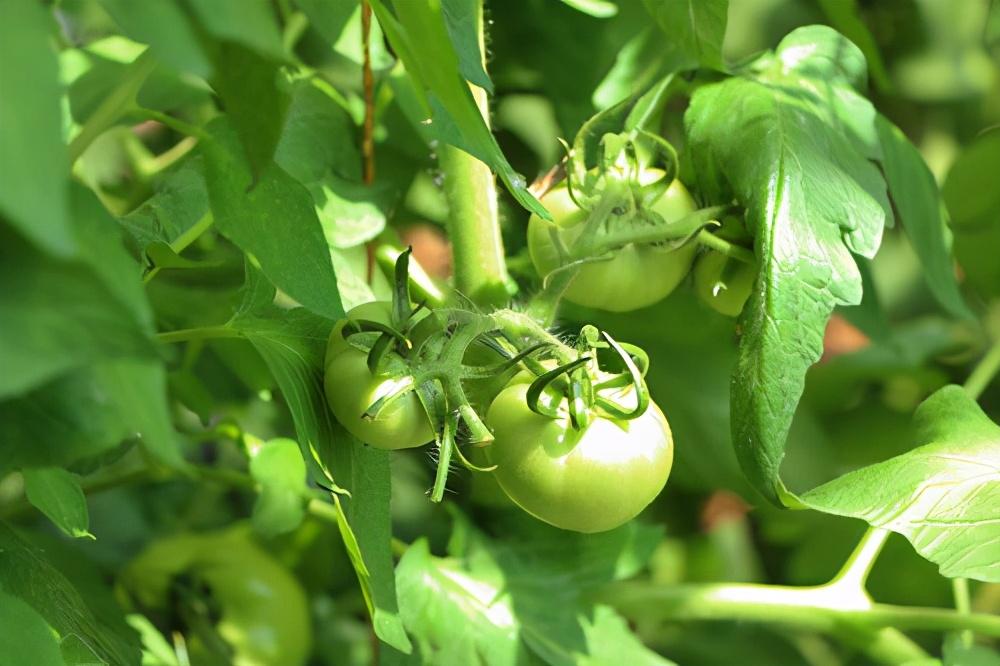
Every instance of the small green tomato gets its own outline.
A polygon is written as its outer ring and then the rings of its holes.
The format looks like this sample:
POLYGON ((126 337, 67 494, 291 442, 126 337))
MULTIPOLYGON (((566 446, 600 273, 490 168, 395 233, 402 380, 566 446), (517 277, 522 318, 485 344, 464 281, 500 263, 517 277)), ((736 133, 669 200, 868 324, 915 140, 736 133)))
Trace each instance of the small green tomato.
POLYGON ((431 425, 416 393, 412 391, 391 402, 373 419, 364 418, 364 412, 378 399, 404 388, 411 378, 372 374, 368 368, 366 354, 350 345, 343 337, 343 329, 349 319, 364 319, 390 325, 392 308, 389 302, 373 302, 361 305, 351 310, 345 319, 335 325, 328 342, 325 364, 324 385, 328 405, 336 418, 349 432, 363 442, 377 448, 391 450, 417 447, 434 440, 431 425))

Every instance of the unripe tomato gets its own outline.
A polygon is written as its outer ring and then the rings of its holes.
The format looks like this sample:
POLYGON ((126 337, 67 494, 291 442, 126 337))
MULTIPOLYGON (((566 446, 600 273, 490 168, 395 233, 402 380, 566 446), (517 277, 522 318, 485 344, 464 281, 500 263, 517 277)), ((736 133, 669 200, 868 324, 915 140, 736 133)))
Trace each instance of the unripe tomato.
POLYGON ((496 438, 485 450, 489 462, 497 466, 493 474, 506 494, 523 509, 541 520, 560 528, 588 533, 610 530, 637 516, 662 490, 668 478, 673 458, 673 441, 667 420, 652 401, 644 414, 634 420, 620 421, 596 416, 585 429, 578 431, 572 428, 567 414, 554 419, 532 412, 526 401, 528 384, 514 380, 493 402, 487 414, 487 422, 496 438))
POLYGON ((404 385, 410 378, 384 375, 373 375, 368 368, 366 354, 347 343, 343 337, 342 331, 348 319, 365 319, 390 325, 392 306, 387 302, 374 302, 360 305, 349 312, 346 318, 335 325, 328 342, 325 364, 324 386, 328 405, 339 422, 353 435, 362 441, 377 448, 392 450, 422 446, 434 439, 431 425, 416 393, 411 392, 391 402, 371 421, 362 416, 369 406, 382 396, 392 393, 404 385))
MULTIPOLYGON (((256 545, 240 529, 220 533, 179 535, 154 542, 130 564, 123 575, 122 583, 147 608, 164 608, 170 604, 170 591, 176 580, 183 575, 205 589, 220 613, 214 629, 233 651, 232 662, 235 666, 299 666, 305 663, 311 651, 311 623, 306 596, 298 581, 270 555, 256 545)), ((188 646, 193 666, 206 666, 217 661, 196 634, 188 636, 188 646)))
MULTIPOLYGON (((567 300, 580 305, 618 312, 628 311, 648 306, 660 301, 675 289, 690 269, 696 250, 692 243, 677 249, 655 244, 630 244, 615 251, 612 259, 582 264, 564 295, 567 300)), ((588 214, 575 205, 564 183, 549 192, 540 200, 551 214, 564 244, 569 247, 582 231, 588 214)), ((559 266, 559 257, 550 235, 551 224, 532 214, 527 234, 529 253, 538 273, 544 277, 559 266)), ((682 219, 696 208, 694 202, 684 186, 676 179, 651 208, 668 222, 682 219)), ((643 175, 643 182, 652 182, 661 177, 664 172, 649 168, 643 175)))
POLYGON ((732 317, 738 317, 751 293, 756 275, 756 268, 751 264, 728 258, 719 252, 709 251, 699 258, 694 267, 694 288, 701 300, 720 313, 732 317))

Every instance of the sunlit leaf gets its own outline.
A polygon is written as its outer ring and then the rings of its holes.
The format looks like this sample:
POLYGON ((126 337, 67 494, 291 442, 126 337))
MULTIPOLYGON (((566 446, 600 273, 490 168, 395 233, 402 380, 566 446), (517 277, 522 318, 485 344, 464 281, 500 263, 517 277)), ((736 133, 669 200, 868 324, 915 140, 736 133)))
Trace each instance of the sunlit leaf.
POLYGON ((821 356, 824 325, 835 306, 861 302, 862 279, 852 254, 873 257, 891 212, 882 175, 870 159, 876 155, 873 108, 853 87, 865 79, 865 61, 857 47, 829 28, 816 26, 797 29, 784 39, 773 56, 764 56, 748 74, 698 89, 684 118, 700 190, 717 202, 735 198, 746 207, 760 272, 750 299, 741 316, 742 334, 732 388, 733 442, 744 471, 757 490, 777 503, 785 492, 778 475, 787 435, 802 389, 806 369, 821 356))
POLYGON ((908 538, 919 553, 939 566, 942 575, 1000 582, 1000 429, 959 386, 948 386, 936 392, 920 406, 915 416, 918 447, 894 458, 847 474, 805 494, 802 499, 809 507, 829 513, 860 518, 874 526, 898 532, 908 538))

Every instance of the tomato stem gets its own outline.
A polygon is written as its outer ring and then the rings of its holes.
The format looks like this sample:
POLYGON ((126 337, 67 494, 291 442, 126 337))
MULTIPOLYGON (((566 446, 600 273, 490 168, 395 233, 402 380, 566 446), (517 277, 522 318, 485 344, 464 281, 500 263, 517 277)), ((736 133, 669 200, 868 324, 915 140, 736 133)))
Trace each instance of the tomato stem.
POLYGON ((706 230, 702 230, 697 234, 696 239, 697 242, 718 252, 728 257, 751 265, 755 265, 756 261, 754 253, 750 250, 742 246, 730 242, 706 230))
POLYGON ((964 384, 964 388, 968 395, 977 400, 993 380, 1000 370, 1000 340, 994 342, 986 354, 975 367, 964 384))
MULTIPOLYGON (((510 279, 507 272, 505 257, 499 222, 496 181, 489 166, 457 147, 442 144, 438 149, 440 167, 444 175, 443 188, 448 205, 447 227, 452 245, 455 286, 457 291, 478 306, 501 306, 510 299, 510 279)), ((470 84, 472 93, 485 123, 489 126, 489 104, 486 90, 470 84)), ((481 55, 485 53, 484 38, 483 2, 479 0, 475 4, 477 31, 481 55)))
POLYGON ((145 49, 126 69, 119 84, 101 103, 84 124, 79 132, 70 143, 68 149, 70 165, 74 164, 98 136, 111 127, 135 104, 135 97, 142 85, 155 67, 156 63, 149 49, 145 49))
POLYGON ((889 530, 873 527, 869 527, 838 573, 834 577, 829 584, 842 586, 846 589, 852 590, 864 594, 867 578, 886 541, 891 534, 889 530))

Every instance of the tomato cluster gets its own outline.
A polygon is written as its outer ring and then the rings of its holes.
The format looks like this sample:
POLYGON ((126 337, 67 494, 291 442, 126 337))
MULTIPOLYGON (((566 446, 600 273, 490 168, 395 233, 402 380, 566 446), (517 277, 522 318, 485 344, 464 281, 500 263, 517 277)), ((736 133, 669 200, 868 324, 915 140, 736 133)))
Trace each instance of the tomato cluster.
MULTIPOLYGON (((464 307, 432 310, 410 304, 405 252, 397 264, 393 301, 379 301, 357 306, 334 326, 327 345, 324 380, 328 406, 341 425, 364 444, 387 450, 411 448, 434 442, 439 448, 439 473, 431 498, 439 502, 452 454, 470 469, 490 473, 509 499, 531 515, 560 528, 584 532, 611 530, 638 515, 664 488, 673 462, 673 440, 668 422, 659 407, 649 399, 643 376, 648 362, 643 351, 618 344, 606 334, 587 326, 574 348, 562 343, 527 315, 504 310, 486 314, 464 307), (600 364, 598 349, 616 352, 622 360, 616 374, 600 364), (458 437, 482 447, 473 458, 490 466, 480 468, 463 455, 458 437)), ((581 208, 568 182, 553 188, 541 200, 553 217, 551 222, 532 215, 528 229, 528 248, 533 263, 542 277, 563 274, 561 297, 583 305, 617 312, 650 306, 671 293, 694 267, 694 290, 713 310, 736 317, 750 294, 756 271, 742 247, 736 260, 712 249, 700 253, 693 239, 702 229, 691 222, 696 203, 683 185, 658 169, 646 168, 612 184, 613 199, 586 198, 587 208, 581 208)))

